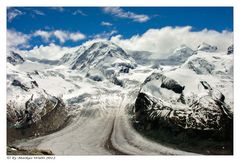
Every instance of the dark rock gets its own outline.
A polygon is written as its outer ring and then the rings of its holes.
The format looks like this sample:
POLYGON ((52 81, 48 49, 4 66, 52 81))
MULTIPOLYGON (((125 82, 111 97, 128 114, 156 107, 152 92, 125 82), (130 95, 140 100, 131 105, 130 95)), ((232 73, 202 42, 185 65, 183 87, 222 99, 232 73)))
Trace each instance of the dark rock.
POLYGON ((123 81, 119 80, 116 76, 113 76, 111 80, 113 84, 123 87, 123 81))
POLYGON ((99 75, 92 75, 89 73, 87 73, 86 76, 87 77, 92 80, 95 81, 100 82, 98 81, 103 81, 103 77, 99 75))
POLYGON ((34 86, 37 87, 38 87, 38 85, 36 81, 31 81, 31 83, 33 86, 34 88, 34 86))
POLYGON ((13 86, 18 86, 24 90, 27 91, 30 89, 27 87, 19 81, 14 79, 12 83, 13 86))
POLYGON ((208 91, 208 95, 202 97, 196 100, 190 105, 186 104, 183 92, 184 86, 179 85, 176 81, 158 73, 153 73, 144 81, 144 85, 145 84, 153 79, 161 80, 162 82, 161 88, 166 88, 172 90, 176 93, 182 93, 177 101, 182 103, 186 105, 185 109, 178 107, 178 104, 172 104, 170 103, 166 104, 167 101, 165 101, 161 98, 157 98, 148 95, 140 91, 137 98, 135 102, 135 114, 136 120, 145 128, 143 129, 149 128, 149 122, 152 127, 157 128, 162 125, 169 128, 174 129, 178 127, 185 131, 190 129, 195 130, 207 131, 211 130, 218 131, 228 131, 227 124, 233 122, 232 114, 230 110, 228 105, 224 102, 225 96, 220 92, 216 89, 214 89, 205 81, 200 82, 206 91, 208 91))
POLYGON ((119 72, 122 73, 129 73, 129 68, 127 67, 122 67, 119 72))
POLYGON ((11 51, 9 56, 7 56, 7 61, 13 65, 21 64, 25 61, 19 54, 12 51, 11 51))
POLYGON ((183 103, 181 104, 186 104, 186 102, 184 98, 184 94, 182 92, 178 100, 176 101, 183 103))
POLYGON ((148 77, 146 78, 142 86, 143 86, 149 82, 153 80, 157 80, 161 81, 161 83, 160 87, 162 88, 166 88, 166 89, 174 91, 176 93, 181 94, 183 91, 185 87, 185 86, 180 85, 178 82, 173 79, 170 78, 160 73, 153 73, 148 77))
POLYGON ((136 120, 143 129, 149 129, 150 126, 152 130, 153 129, 161 129, 162 126, 169 129, 174 130, 185 132, 189 130, 197 130, 205 133, 209 132, 208 137, 214 135, 210 133, 211 131, 219 132, 214 134, 217 138, 227 138, 225 134, 224 136, 220 133, 226 133, 231 132, 231 127, 229 127, 229 123, 231 125, 233 121, 231 117, 229 117, 228 111, 225 104, 220 101, 216 101, 209 97, 203 98, 189 107, 189 109, 179 109, 170 107, 164 104, 163 100, 151 97, 144 93, 139 93, 135 103, 135 114, 136 120), (205 102, 209 102, 208 106, 205 102))
POLYGON ((229 55, 234 53, 234 48, 233 43, 232 45, 228 47, 227 52, 228 56, 229 55))
POLYGON ((207 60, 197 57, 198 58, 195 58, 191 60, 189 60, 186 64, 188 68, 192 70, 197 74, 212 74, 212 72, 215 68, 215 66, 207 61, 207 60))
POLYGON ((178 84, 175 80, 169 80, 164 82, 161 84, 162 89, 163 88, 164 88, 174 91, 176 93, 181 94, 185 87, 186 86, 182 86, 178 84))
POLYGON ((7 127, 7 143, 10 144, 16 141, 14 140, 27 138, 42 135, 46 135, 50 133, 52 133, 58 130, 59 130, 67 125, 70 118, 66 110, 66 107, 61 99, 51 96, 54 97, 50 99, 46 99, 45 105, 43 108, 41 113, 36 114, 35 110, 37 110, 36 104, 31 102, 37 102, 33 100, 32 101, 32 96, 25 105, 26 106, 24 111, 16 112, 18 111, 12 112, 10 111, 16 109, 10 106, 12 105, 7 105, 8 114, 7 122, 8 120, 7 127), (37 120, 33 120, 34 115, 35 116, 39 116, 41 118, 37 120), (16 117, 18 118, 13 120, 14 116, 18 116, 16 117), (9 114, 12 113, 12 115, 9 114))

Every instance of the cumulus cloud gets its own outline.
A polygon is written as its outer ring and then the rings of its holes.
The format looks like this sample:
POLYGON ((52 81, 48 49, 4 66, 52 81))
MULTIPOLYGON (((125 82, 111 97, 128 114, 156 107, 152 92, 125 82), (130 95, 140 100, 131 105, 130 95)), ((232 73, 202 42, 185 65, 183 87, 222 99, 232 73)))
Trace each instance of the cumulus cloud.
POLYGON ((34 36, 39 36, 46 42, 48 42, 50 37, 51 37, 51 32, 44 31, 42 30, 38 30, 34 32, 33 35, 34 36))
POLYGON ((102 21, 101 24, 103 26, 112 26, 113 24, 109 22, 102 21))
POLYGON ((150 20, 149 16, 142 14, 137 14, 132 12, 126 11, 125 12, 122 8, 118 7, 106 7, 102 9, 104 10, 103 11, 106 13, 108 13, 120 18, 132 19, 134 21, 142 23, 147 21, 150 20))
POLYGON ((76 42, 77 41, 84 39, 85 39, 86 36, 83 34, 79 32, 75 32, 77 33, 70 33, 69 37, 70 37, 71 40, 76 42))
POLYGON ((45 46, 41 45, 39 46, 35 46, 33 49, 29 50, 24 50, 18 51, 23 57, 30 58, 46 59, 49 60, 56 60, 62 57, 65 53, 69 52, 73 52, 78 48, 76 47, 72 48, 68 47, 62 47, 57 45, 53 43, 48 44, 50 45, 45 46))
POLYGON ((219 31, 205 29, 201 31, 192 31, 192 26, 187 26, 183 27, 166 27, 158 29, 151 29, 147 30, 144 34, 140 35, 135 35, 128 39, 124 39, 121 35, 111 37, 111 41, 112 41, 124 48, 129 50, 146 51, 154 52, 156 57, 166 57, 170 55, 173 51, 175 49, 183 44, 184 44, 195 50, 200 43, 205 42, 209 44, 218 46, 218 51, 225 51, 229 45, 233 43, 233 32, 226 31, 218 32, 219 31))
POLYGON ((58 38, 61 43, 63 43, 68 39, 68 35, 67 32, 60 30, 56 30, 52 32, 55 37, 58 38))
POLYGON ((8 8, 7 16, 7 20, 10 22, 14 21, 12 20, 19 16, 23 15, 25 13, 15 8, 8 8))
POLYGON ((83 34, 79 32, 71 32, 62 30, 46 31, 42 30, 38 30, 33 33, 33 36, 40 36, 45 42, 49 42, 49 41, 51 37, 55 37, 62 43, 63 43, 68 40, 71 40, 75 42, 86 38, 87 37, 83 34))
POLYGON ((13 50, 19 48, 25 48, 29 47, 28 41, 30 38, 30 36, 26 34, 24 34, 20 32, 18 32, 14 30, 7 30, 7 49, 9 50, 13 50))
MULTIPOLYGON (((108 32, 104 31, 104 32, 88 37, 94 39, 89 41, 84 44, 89 44, 93 42, 104 40, 110 40, 120 46, 126 50, 144 51, 148 51, 153 53, 153 58, 164 58, 172 54, 175 49, 184 44, 195 50, 197 49, 197 46, 203 42, 205 42, 211 45, 217 45, 219 52, 226 51, 227 47, 233 44, 233 32, 227 31, 217 32, 219 31, 205 29, 200 31, 192 31, 192 26, 186 26, 184 27, 165 27, 158 29, 150 29, 141 35, 135 35, 130 38, 126 39, 119 35, 114 35, 118 32, 115 30, 108 32)), ((43 38, 43 40, 49 41, 53 37, 57 38, 60 42, 64 42, 67 40, 77 41, 85 38, 85 35, 79 32, 72 32, 60 30, 47 31, 39 30, 33 33, 28 35, 23 33, 12 30, 7 30, 7 47, 10 49, 15 49, 23 47, 28 47, 29 45, 28 41, 34 36, 39 36, 43 38)), ((25 55, 29 56, 29 55, 33 56, 37 58, 54 59, 58 59, 65 52, 71 48, 63 47, 51 43, 50 45, 46 46, 37 46, 29 51, 25 51, 25 55)))

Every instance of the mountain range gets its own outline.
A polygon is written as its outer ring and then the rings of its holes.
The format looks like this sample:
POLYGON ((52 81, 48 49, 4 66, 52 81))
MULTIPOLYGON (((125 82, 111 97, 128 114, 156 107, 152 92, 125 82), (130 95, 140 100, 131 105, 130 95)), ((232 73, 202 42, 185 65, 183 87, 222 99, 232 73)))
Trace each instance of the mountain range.
MULTIPOLYGON (((179 152, 162 146, 158 151, 153 149, 155 145, 149 143, 146 139, 144 144, 139 144, 141 138, 136 138, 132 146, 128 138, 132 138, 134 133, 128 130, 134 128, 138 131, 170 130, 169 134, 181 135, 186 133, 185 137, 190 139, 193 134, 201 139, 206 140, 210 138, 229 142, 233 138, 228 136, 232 133, 233 113, 233 44, 224 52, 218 52, 217 47, 203 42, 194 50, 185 45, 176 48, 168 58, 150 59, 151 52, 145 51, 127 51, 111 41, 100 41, 78 47, 76 51, 67 53, 59 60, 51 61, 24 57, 13 51, 7 53, 7 117, 9 132, 9 143, 13 143, 15 138, 38 137, 62 129, 64 124, 71 118, 74 120, 79 119, 92 118, 88 122, 92 123, 108 117, 113 124, 109 129, 111 135, 110 144, 108 139, 103 138, 108 145, 108 149, 100 148, 109 151, 132 154, 164 153, 185 154, 185 152, 179 152), (114 141, 111 131, 119 131, 120 127, 125 131, 128 144, 119 142, 121 131, 114 141), (132 118, 133 127, 126 129, 126 125, 120 125, 131 119, 127 118, 132 118), (11 136, 12 132, 19 134, 19 130, 26 132, 18 137, 11 136)), ((62 150, 48 141, 46 136, 46 141, 37 147, 42 148, 49 147, 57 154, 63 154, 62 150)), ((94 140, 98 134, 94 135, 86 130, 85 134, 94 140)), ((19 144, 19 146, 32 146, 31 140, 28 142, 19 144)), ((96 153, 96 150, 85 143, 91 153, 96 153)), ((83 129, 94 129, 96 125, 90 124, 83 129)), ((72 141, 71 137, 67 136, 61 140, 72 141)), ((77 132, 72 131, 69 135, 76 136, 77 132)), ((59 140, 62 138, 53 136, 54 140, 59 140)), ((81 150, 75 154, 85 154, 81 150)), ((232 151, 230 146, 222 145, 227 148, 232 151)), ((179 136, 179 141, 184 140, 179 136)), ((187 148, 183 151, 190 152, 187 148)), ((110 123, 106 121, 105 125, 110 123)), ((207 153, 203 151, 199 153, 207 153)))

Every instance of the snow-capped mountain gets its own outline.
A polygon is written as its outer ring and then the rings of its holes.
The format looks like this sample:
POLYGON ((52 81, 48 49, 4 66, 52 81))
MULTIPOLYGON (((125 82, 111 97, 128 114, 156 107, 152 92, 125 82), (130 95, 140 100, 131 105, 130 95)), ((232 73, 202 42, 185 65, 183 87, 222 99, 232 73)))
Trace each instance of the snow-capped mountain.
POLYGON ((135 105, 136 120, 143 126, 143 129, 149 129, 156 128, 157 123, 162 123, 169 128, 174 127, 179 127, 185 130, 196 130, 207 131, 212 130, 226 133, 230 132, 232 128, 229 126, 233 121, 233 56, 229 55, 217 53, 211 55, 207 52, 198 52, 198 54, 191 56, 182 66, 161 72, 153 73, 142 83, 135 105))
MULTIPOLYGON (((59 97, 49 94, 47 89, 43 89, 43 87, 39 86, 39 82, 35 80, 35 76, 40 74, 36 71, 30 73, 22 72, 24 71, 19 71, 16 67, 9 63, 7 66, 8 71, 7 76, 7 117, 10 127, 17 128, 27 128, 31 125, 35 124, 39 122, 42 123, 42 119, 51 112, 56 109, 62 109, 64 106, 64 104, 59 97)), ((65 111, 64 109, 60 111, 65 111)), ((36 132, 32 132, 33 134, 36 132)), ((63 120, 64 122, 64 117, 63 120)))
MULTIPOLYGON (((159 151, 155 149, 156 145, 152 145, 149 141, 136 139, 136 131, 128 133, 130 127, 125 127, 129 121, 125 119, 130 115, 125 113, 130 111, 130 105, 134 105, 134 112, 131 113, 137 124, 143 130, 153 130, 162 126, 172 128, 169 130, 191 131, 200 130, 206 137, 210 137, 204 132, 215 131, 219 133, 230 131, 233 118, 233 55, 230 54, 217 52, 215 47, 204 43, 198 47, 197 51, 193 50, 186 45, 183 45, 175 50, 171 56, 164 60, 158 59, 154 60, 146 57, 152 54, 149 52, 133 51, 129 52, 123 49, 119 46, 109 41, 101 41, 90 44, 80 46, 73 52, 71 51, 65 54, 59 61, 54 63, 46 61, 42 62, 30 59, 23 59, 20 55, 13 52, 7 56, 7 106, 8 124, 15 129, 36 128, 31 132, 45 134, 47 129, 53 131, 59 129, 67 119, 69 114, 78 116, 78 120, 92 118, 82 125, 90 125, 81 130, 85 139, 84 131, 92 135, 93 134, 92 130, 96 130, 96 124, 104 123, 101 129, 105 129, 105 125, 113 125, 106 133, 113 132, 111 134, 116 135, 115 145, 122 145, 116 142, 123 137, 127 139, 135 139, 135 145, 146 142, 143 148, 150 147, 155 153, 159 151), (123 126, 120 130, 116 126, 123 126)), ((72 135, 64 137, 68 140, 73 140, 72 135)), ((137 149, 139 153, 145 152, 137 149)), ((123 143, 123 149, 127 143, 123 143)), ((115 139, 114 135, 110 139, 115 139)))
POLYGON ((60 59, 58 63, 60 65, 66 65, 70 67, 71 67, 75 64, 77 60, 81 55, 87 48, 87 46, 81 45, 81 47, 80 45, 76 51, 64 54, 65 55, 61 58, 60 59))
POLYGON ((180 46, 179 48, 175 49, 172 55, 168 57, 167 61, 168 60, 170 62, 175 62, 177 64, 181 64, 185 62, 188 58, 194 54, 194 51, 190 48, 185 45, 180 46))
POLYGON ((13 65, 21 64, 25 61, 19 54, 14 52, 15 51, 12 51, 8 53, 7 58, 7 62, 11 63, 13 65))
POLYGON ((103 62, 105 63, 109 62, 113 63, 117 60, 117 62, 127 62, 132 61, 134 60, 130 60, 130 56, 128 56, 126 52, 121 48, 115 44, 110 42, 106 42, 98 42, 94 43, 87 48, 75 61, 71 68, 74 70, 77 69, 77 70, 81 70, 85 68, 89 68, 87 69, 93 68, 97 66, 103 62))
POLYGON ((213 46, 208 44, 204 42, 198 46, 197 50, 200 51, 211 52, 213 52, 217 51, 217 46, 213 46))
POLYGON ((141 86, 134 104, 135 119, 135 128, 143 132, 153 132, 152 138, 160 137, 161 142, 168 141, 168 143, 178 146, 184 144, 183 146, 187 148, 190 146, 190 150, 200 145, 205 141, 210 142, 205 146, 208 151, 214 145, 220 146, 225 148, 232 149, 233 135, 233 56, 225 53, 219 53, 215 52, 210 54, 208 51, 198 51, 197 53, 191 56, 180 66, 169 68, 154 72, 147 77, 141 86), (192 146, 194 142, 196 146, 192 146))
POLYGON ((106 79, 108 79, 112 81, 112 82, 116 84, 121 85, 120 81, 116 77, 121 73, 128 73, 130 69, 132 69, 136 67, 136 63, 135 62, 122 48, 111 42, 107 41, 102 41, 100 42, 96 42, 87 46, 81 46, 77 51, 73 53, 69 53, 63 56, 60 61, 59 64, 65 64, 69 65, 69 69, 76 70, 80 71, 85 74, 89 78, 96 81, 102 81, 106 79))

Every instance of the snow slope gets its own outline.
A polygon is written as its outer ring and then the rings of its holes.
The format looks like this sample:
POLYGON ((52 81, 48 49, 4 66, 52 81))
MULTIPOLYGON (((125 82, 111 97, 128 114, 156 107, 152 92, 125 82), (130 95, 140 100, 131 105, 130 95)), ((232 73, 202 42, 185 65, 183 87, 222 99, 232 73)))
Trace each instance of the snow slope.
MULTIPOLYGON (((175 50, 172 60, 179 65, 164 65, 160 64, 156 61, 154 66, 147 64, 137 64, 135 60, 125 51, 115 44, 108 41, 96 42, 92 44, 79 46, 76 51, 67 53, 59 60, 58 64, 49 64, 27 60, 19 64, 15 64, 7 63, 7 103, 11 105, 10 110, 25 110, 26 104, 30 99, 35 105, 37 119, 41 121, 41 116, 37 115, 42 113, 46 101, 51 101, 53 106, 56 105, 56 100, 61 99, 64 103, 68 111, 73 117, 72 121, 63 129, 52 134, 25 141, 18 141, 16 144, 23 147, 36 147, 42 149, 51 149, 54 154, 61 155, 111 154, 192 154, 165 146, 145 138, 135 130, 129 120, 130 117, 128 112, 140 93, 147 94, 150 99, 159 102, 159 98, 166 105, 176 110, 181 110, 188 109, 191 104, 202 97, 211 95, 212 99, 221 99, 222 94, 225 96, 224 101, 229 108, 229 112, 233 114, 233 55, 229 55, 212 51, 200 50, 196 53, 185 45, 175 50), (208 84, 211 88, 207 90, 208 84), (184 98, 184 103, 180 98, 184 98), (174 89, 171 85, 175 85, 174 89)), ((207 98, 202 104, 207 104, 211 103, 207 98)))
POLYGON ((188 60, 180 67, 167 71, 153 73, 147 77, 141 86, 135 105, 137 120, 152 120, 159 119, 169 121, 185 129, 214 130, 219 130, 223 129, 225 120, 232 120, 233 108, 233 66, 233 56, 219 53, 211 54, 207 52, 199 52, 199 53, 188 58, 188 60), (226 115, 229 119, 225 119, 226 115))

